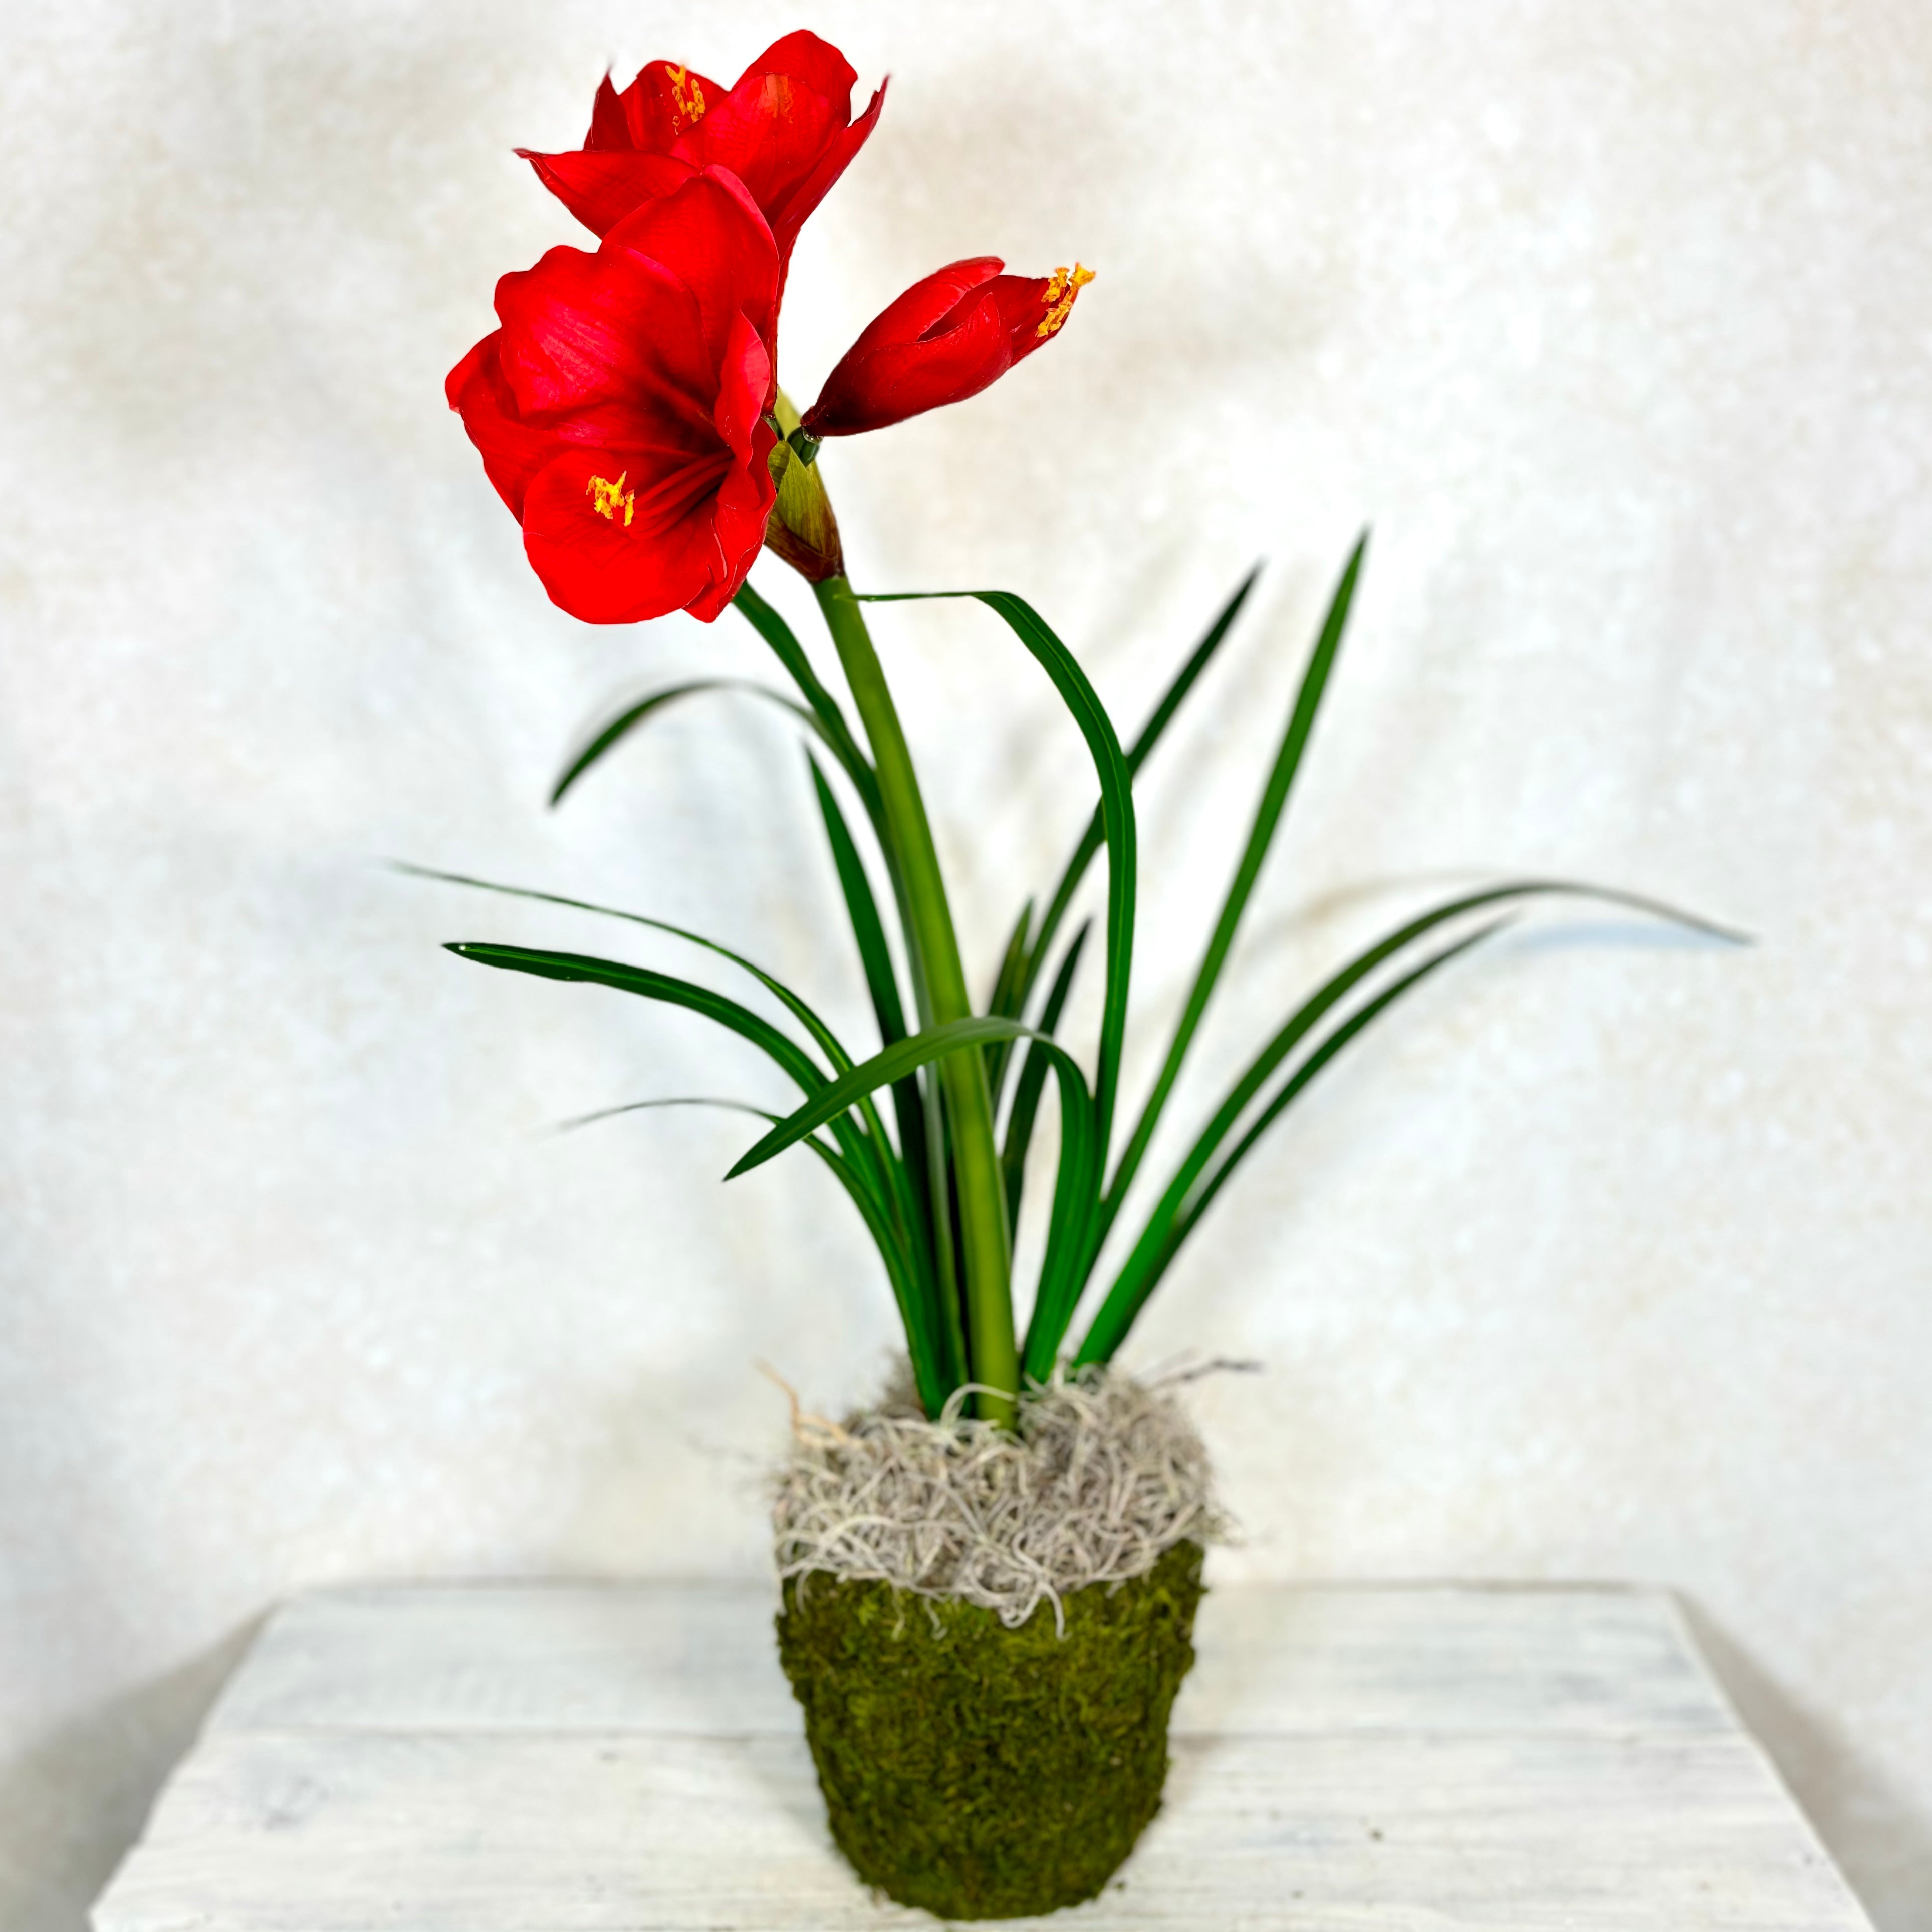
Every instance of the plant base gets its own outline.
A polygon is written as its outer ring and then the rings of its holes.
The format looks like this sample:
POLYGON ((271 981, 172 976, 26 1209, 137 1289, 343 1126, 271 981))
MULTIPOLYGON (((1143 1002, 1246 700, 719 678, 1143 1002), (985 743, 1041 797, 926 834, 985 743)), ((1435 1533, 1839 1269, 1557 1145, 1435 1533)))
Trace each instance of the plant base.
POLYGON ((1168 1762, 1166 1732, 1172 1702, 1193 1658, 1190 1630, 1202 1589, 1202 1546, 1186 1541, 1168 1550, 1150 1573, 1118 1586, 1090 1586, 1064 1598, 1064 1637, 1048 1604, 1012 1630, 989 1610, 952 1600, 913 1598, 878 1582, 838 1584, 824 1576, 787 1581, 777 1627, 781 1662, 801 1705, 834 1839, 862 1879, 896 1900, 951 1919, 1008 1918, 1041 1913, 1093 1898, 1121 1863, 1159 1808, 1168 1762))

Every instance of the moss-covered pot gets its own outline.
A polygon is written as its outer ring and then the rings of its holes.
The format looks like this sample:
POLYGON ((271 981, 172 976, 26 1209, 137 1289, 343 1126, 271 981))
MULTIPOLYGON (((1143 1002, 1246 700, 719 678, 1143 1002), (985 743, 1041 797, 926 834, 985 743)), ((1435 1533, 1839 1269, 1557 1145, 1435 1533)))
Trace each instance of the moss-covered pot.
POLYGON ((1093 1898, 1120 1864, 1158 1808, 1168 1763, 1167 1728, 1172 1700, 1193 1659, 1191 1628, 1202 1588, 1202 1546, 1188 1541, 1168 1551, 1149 1574, 1114 1588, 1092 1586, 1064 1598, 1065 1636, 1046 1604, 1019 1629, 1006 1629, 991 1611, 951 1600, 917 1598, 877 1582, 842 1584, 823 1574, 787 1582, 777 1627, 781 1660, 802 1707, 834 1838, 862 1879, 897 1900, 950 1918, 1006 1918, 1043 1912, 1093 1898))

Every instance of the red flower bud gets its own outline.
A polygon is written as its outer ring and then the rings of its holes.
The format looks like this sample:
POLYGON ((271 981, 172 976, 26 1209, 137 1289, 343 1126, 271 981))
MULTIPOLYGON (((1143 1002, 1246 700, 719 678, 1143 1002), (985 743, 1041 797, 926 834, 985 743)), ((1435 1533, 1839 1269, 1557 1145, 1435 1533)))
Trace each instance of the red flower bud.
POLYGON ((775 236, 782 271, 802 224, 836 181, 871 133, 883 104, 883 86, 856 122, 851 119, 850 100, 856 74, 837 49, 802 30, 783 37, 752 62, 730 90, 679 64, 659 61, 647 64, 620 94, 606 76, 596 94, 592 124, 582 150, 556 154, 519 151, 574 215, 602 236, 642 202, 670 192, 695 172, 711 165, 728 168, 742 179, 775 236))
POLYGON ((448 377, 447 396, 483 458, 487 475, 523 525, 527 556, 554 602, 587 622, 635 622, 682 608, 710 622, 736 592, 758 554, 776 492, 767 461, 776 436, 766 418, 776 392, 770 351, 782 270, 772 232, 737 176, 719 167, 695 174, 669 195, 645 202, 613 228, 595 254, 565 247, 551 250, 530 271, 503 276, 495 292, 501 327, 475 346, 448 377))
POLYGON ((983 256, 955 262, 912 285, 868 325, 830 375, 818 400, 801 420, 807 434, 822 439, 876 430, 976 394, 1058 332, 1092 272, 1076 264, 1072 272, 1057 268, 1049 278, 1003 274, 1000 258, 983 256))

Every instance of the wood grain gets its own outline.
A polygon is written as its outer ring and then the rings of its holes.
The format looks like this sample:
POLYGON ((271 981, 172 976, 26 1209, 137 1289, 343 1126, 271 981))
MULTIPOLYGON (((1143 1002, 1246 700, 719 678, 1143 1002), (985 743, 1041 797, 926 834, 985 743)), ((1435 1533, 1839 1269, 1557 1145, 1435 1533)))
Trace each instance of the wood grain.
MULTIPOLYGON (((322 1593, 290 1605, 268 1626, 94 1916, 98 1932, 788 1932, 934 1922, 869 1899, 833 1852, 794 1710, 772 1660, 766 1591, 661 1585, 400 1588, 322 1593)), ((1209 1598, 1164 1812, 1104 1900, 1058 1922, 1068 1928, 1297 1928, 1299 1932, 1864 1932, 1868 1922, 1754 1744, 1736 1726, 1661 1594, 1616 1590, 1248 1587, 1209 1598)))

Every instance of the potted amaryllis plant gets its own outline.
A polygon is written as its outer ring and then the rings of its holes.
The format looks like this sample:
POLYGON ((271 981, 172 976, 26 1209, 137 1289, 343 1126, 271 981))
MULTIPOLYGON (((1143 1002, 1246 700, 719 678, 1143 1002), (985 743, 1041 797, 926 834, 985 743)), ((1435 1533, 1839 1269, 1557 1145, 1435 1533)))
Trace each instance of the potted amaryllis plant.
MULTIPOLYGON (((802 32, 778 40, 728 88, 679 62, 652 62, 621 93, 604 80, 580 149, 527 155, 543 183, 600 239, 594 250, 561 245, 496 286, 497 327, 450 374, 447 390, 553 601, 588 622, 634 623, 682 610, 709 622, 734 608, 770 647, 796 694, 775 693, 811 739, 810 795, 830 847, 879 1039, 848 1046, 793 988, 725 946, 649 916, 588 906, 704 949, 756 982, 783 1015, 775 1019, 702 982, 604 957, 476 942, 450 949, 475 963, 681 1006, 754 1043, 798 1090, 730 1171, 741 1176, 794 1146, 808 1150, 844 1189, 874 1242, 905 1331, 906 1382, 837 1424, 795 1414, 794 1447, 775 1480, 781 1655, 802 1703, 836 1838, 861 1876, 896 1898, 959 1918, 1032 1913, 1094 1895, 1159 1805, 1168 1708, 1188 1664, 1204 1544, 1216 1525, 1205 1456, 1172 1394, 1112 1368, 1138 1313, 1250 1149, 1337 1056, 1392 1006, 1538 895, 1587 890, 1552 880, 1509 880, 1436 903, 1336 968, 1263 1042, 1151 1202, 1122 1218, 1282 816, 1342 643, 1364 556, 1358 542, 1329 602, 1226 895, 1151 1090, 1130 1107, 1120 1094, 1137 898, 1134 778, 1232 628, 1254 579, 1234 591, 1132 742, 1124 744, 1076 657, 1024 599, 1006 592, 937 592, 976 598, 1046 674, 1091 753, 1099 802, 1052 889, 1022 907, 976 1006, 910 752, 866 622, 866 604, 918 594, 855 590, 824 482, 821 446, 973 396, 1061 334, 1090 275, 1082 266, 1015 276, 991 256, 957 260, 916 282, 862 329, 801 416, 779 387, 775 346, 788 260, 802 224, 875 129, 884 89, 853 116, 854 69, 826 42, 802 32), (1105 853, 1098 1042, 1084 1057, 1055 1038, 1092 926, 1067 926, 1092 862, 1105 853), (811 583, 846 690, 838 696, 813 654, 746 578, 766 549, 811 583), (1050 1079, 1058 1102, 1058 1162, 1043 1200, 1028 1189, 1028 1155, 1050 1079), (1019 1323, 1012 1234, 1023 1212, 1044 1217, 1041 1258, 1019 1323)), ((622 708, 567 764, 555 799, 664 706, 708 686, 675 684, 622 708)))

